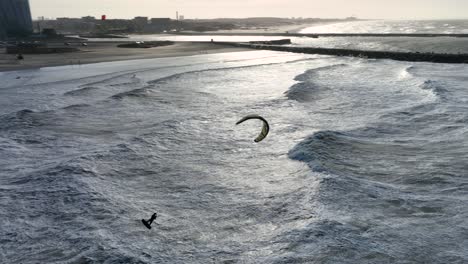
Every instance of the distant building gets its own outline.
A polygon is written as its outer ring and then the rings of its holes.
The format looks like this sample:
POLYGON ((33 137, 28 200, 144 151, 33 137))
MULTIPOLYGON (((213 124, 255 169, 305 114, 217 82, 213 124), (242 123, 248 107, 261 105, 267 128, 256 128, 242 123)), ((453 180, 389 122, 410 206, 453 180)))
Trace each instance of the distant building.
POLYGON ((30 8, 28 0, 0 0, 0 37, 13 36, 24 36, 32 33, 33 29, 31 14, 30 8))
POLYGON ((58 33, 63 34, 73 34, 87 33, 93 31, 95 28, 97 20, 93 21, 88 21, 89 18, 84 19, 80 18, 72 18, 62 17, 57 19, 54 21, 45 21, 45 23, 41 23, 41 28, 51 28, 55 29, 58 33))
POLYGON ((82 21, 87 22, 96 22, 96 18, 93 16, 85 16, 81 18, 82 21))
POLYGON ((180 15, 179 18, 179 20, 184 20, 185 19, 184 15, 180 15))
POLYGON ((150 20, 152 25, 153 23, 154 25, 159 24, 169 24, 171 20, 170 18, 153 18, 150 20))
POLYGON ((152 18, 150 21, 149 27, 150 31, 155 32, 161 32, 170 30, 171 24, 171 19, 169 18, 152 18))
POLYGON ((133 20, 134 25, 135 23, 135 28, 137 32, 142 32, 147 26, 149 22, 148 17, 135 17, 133 20))
POLYGON ((135 30, 135 26, 132 20, 122 19, 107 19, 104 21, 100 21, 100 23, 98 26, 100 32, 103 33, 118 34, 122 34, 132 32, 136 31, 135 30))

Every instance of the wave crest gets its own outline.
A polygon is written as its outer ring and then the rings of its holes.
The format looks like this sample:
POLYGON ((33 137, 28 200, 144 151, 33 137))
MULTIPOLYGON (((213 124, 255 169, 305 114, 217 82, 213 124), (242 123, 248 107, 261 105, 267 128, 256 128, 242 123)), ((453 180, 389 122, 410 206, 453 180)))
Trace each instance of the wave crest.
POLYGON ((445 96, 448 91, 448 90, 442 87, 437 81, 431 80, 425 80, 420 86, 421 89, 429 91, 435 96, 441 99, 445 99, 447 97, 445 96))
POLYGON ((99 89, 100 88, 92 87, 85 87, 80 89, 74 90, 64 93, 65 96, 87 96, 91 94, 93 92, 99 89))
POLYGON ((330 65, 309 70, 295 77, 294 80, 299 82, 292 86, 289 90, 285 92, 286 97, 291 100, 294 100, 300 102, 307 102, 316 100, 320 98, 319 92, 322 90, 329 89, 326 87, 321 87, 314 83, 314 76, 320 72, 323 71, 333 70, 339 68, 349 66, 346 64, 333 64, 335 65, 330 65))

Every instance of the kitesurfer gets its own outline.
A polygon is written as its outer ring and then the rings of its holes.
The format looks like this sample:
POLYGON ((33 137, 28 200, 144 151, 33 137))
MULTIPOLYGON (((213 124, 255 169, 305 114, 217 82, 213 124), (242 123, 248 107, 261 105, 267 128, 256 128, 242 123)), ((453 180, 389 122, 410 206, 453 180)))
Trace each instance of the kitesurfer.
POLYGON ((155 219, 156 221, 157 215, 157 213, 154 213, 149 220, 142 219, 143 224, 149 229, 151 229, 151 224, 152 224, 155 219))

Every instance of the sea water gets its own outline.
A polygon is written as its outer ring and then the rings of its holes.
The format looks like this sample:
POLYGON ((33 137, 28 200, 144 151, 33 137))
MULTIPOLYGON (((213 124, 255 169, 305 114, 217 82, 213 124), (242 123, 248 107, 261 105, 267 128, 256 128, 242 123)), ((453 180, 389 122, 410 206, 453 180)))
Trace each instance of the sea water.
POLYGON ((263 51, 240 52, 47 68, 0 73, 0 232, 0 263, 464 263, 468 262, 468 164, 468 89, 468 66, 308 55, 263 51), (251 121, 235 127, 235 122, 247 114, 260 114, 270 122, 271 132, 259 145, 252 142, 261 130, 261 122, 251 121), (151 231, 141 224, 141 218, 148 219, 154 211, 159 213, 151 231))

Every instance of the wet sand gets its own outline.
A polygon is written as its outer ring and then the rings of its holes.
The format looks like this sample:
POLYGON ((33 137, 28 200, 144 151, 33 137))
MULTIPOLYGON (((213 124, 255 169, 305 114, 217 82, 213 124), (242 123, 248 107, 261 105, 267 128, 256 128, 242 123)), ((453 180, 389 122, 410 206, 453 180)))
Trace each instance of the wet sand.
MULTIPOLYGON (((18 61, 15 55, 10 54, 6 54, 4 49, 0 49, 0 71, 6 71, 46 67, 54 66, 71 65, 105 62, 128 60, 145 59, 165 57, 170 57, 189 56, 193 55, 232 52, 248 50, 247 48, 241 48, 224 45, 218 45, 210 43, 202 43, 180 42, 173 45, 167 46, 144 49, 132 48, 118 48, 117 45, 125 42, 88 42, 88 47, 79 47, 81 51, 68 53, 42 54, 25 54, 23 61, 18 61)), ((73 46, 79 44, 71 44, 73 46)))

